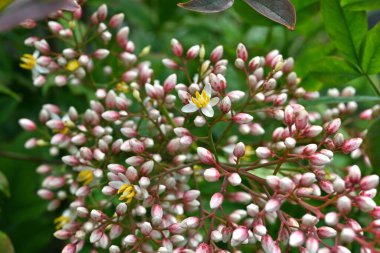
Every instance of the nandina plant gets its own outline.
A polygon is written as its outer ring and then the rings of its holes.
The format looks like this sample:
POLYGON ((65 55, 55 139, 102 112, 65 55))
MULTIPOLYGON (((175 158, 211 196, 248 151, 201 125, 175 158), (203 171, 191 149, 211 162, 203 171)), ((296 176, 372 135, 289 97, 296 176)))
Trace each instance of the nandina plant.
POLYGON ((129 38, 129 28, 123 25, 124 14, 117 14, 108 19, 107 6, 103 4, 92 16, 86 29, 77 25, 82 16, 81 9, 69 13, 58 12, 47 24, 52 34, 46 38, 30 37, 25 42, 35 53, 23 55, 20 67, 32 71, 33 85, 82 86, 91 91, 87 109, 80 111, 69 105, 65 108, 54 105, 54 101, 43 106, 37 120, 20 119, 19 123, 24 129, 35 133, 35 137, 25 143, 26 148, 49 149, 53 162, 40 165, 37 170, 43 179, 37 194, 48 202, 48 210, 56 213, 54 237, 66 241, 62 253, 74 253, 89 249, 93 252, 194 252, 198 253, 221 252, 288 252, 293 249, 303 252, 351 252, 350 248, 365 253, 379 250, 378 230, 380 223, 380 209, 373 200, 379 180, 377 175, 362 175, 362 170, 356 165, 342 166, 334 160, 335 156, 364 160, 363 166, 370 166, 370 162, 361 146, 367 129, 354 128, 346 122, 354 120, 373 120, 380 112, 378 105, 357 114, 358 103, 349 100, 355 95, 355 88, 330 89, 327 95, 335 99, 346 98, 346 102, 331 106, 328 110, 318 110, 310 101, 317 101, 320 93, 306 91, 301 80, 293 70, 294 62, 292 58, 284 58, 276 49, 263 56, 251 56, 243 44, 237 46, 234 66, 243 76, 241 84, 229 83, 228 61, 223 58, 223 47, 219 46, 208 52, 203 45, 195 45, 186 50, 178 40, 172 38, 171 45, 172 56, 161 61, 172 73, 162 80, 158 80, 150 62, 140 59, 149 53, 149 47, 137 53, 134 44, 129 38), (99 76, 96 70, 103 69, 102 80, 95 80, 99 76), (114 62, 115 68, 103 62, 114 62))

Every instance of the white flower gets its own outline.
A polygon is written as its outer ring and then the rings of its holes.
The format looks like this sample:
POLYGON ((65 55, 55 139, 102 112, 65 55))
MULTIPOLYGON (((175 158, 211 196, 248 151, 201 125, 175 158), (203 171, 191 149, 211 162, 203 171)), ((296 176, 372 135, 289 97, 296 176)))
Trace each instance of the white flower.
POLYGON ((182 107, 182 112, 189 113, 195 112, 196 111, 200 109, 205 116, 209 117, 213 117, 214 113, 214 111, 212 107, 216 105, 219 101, 218 97, 211 98, 212 88, 211 90, 211 86, 208 82, 203 89, 201 94, 197 91, 195 97, 192 97, 188 104, 182 107))
POLYGON ((37 60, 39 56, 39 51, 36 51, 32 54, 34 55, 28 54, 24 54, 21 58, 21 62, 20 67, 25 69, 32 70, 33 80, 41 74, 48 74, 49 72, 50 71, 46 68, 37 64, 37 60))

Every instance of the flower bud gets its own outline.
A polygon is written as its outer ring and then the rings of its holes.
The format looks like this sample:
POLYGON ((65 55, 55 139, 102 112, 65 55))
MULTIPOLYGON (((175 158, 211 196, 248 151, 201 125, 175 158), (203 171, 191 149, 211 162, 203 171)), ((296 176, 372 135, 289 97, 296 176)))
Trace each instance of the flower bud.
POLYGON ((214 158, 211 152, 208 150, 202 147, 198 147, 197 149, 197 153, 199 158, 202 163, 209 164, 214 164, 215 162, 214 158))
POLYGON ((220 176, 220 174, 218 170, 214 168, 209 168, 204 171, 203 176, 207 182, 215 182, 219 180, 220 176))
POLYGON ((23 118, 19 120, 19 125, 25 130, 30 132, 35 131, 37 127, 36 126, 34 122, 28 119, 24 118, 23 118))
POLYGON ((352 206, 352 202, 351 199, 346 196, 342 196, 338 198, 337 203, 337 207, 339 211, 343 213, 347 213, 350 212, 352 206))
POLYGON ((317 229, 318 236, 320 236, 322 238, 331 238, 336 236, 337 235, 337 231, 334 229, 330 227, 326 226, 322 226, 317 229))
POLYGON ((195 45, 191 47, 190 47, 187 52, 186 57, 187 59, 191 60, 196 58, 199 54, 200 50, 200 46, 199 45, 195 45))
POLYGON ((331 135, 336 133, 339 129, 341 125, 341 120, 338 118, 335 119, 327 123, 326 127, 325 125, 325 130, 328 135, 331 135))
POLYGON ((219 104, 219 107, 221 111, 225 114, 229 112, 231 109, 231 101, 229 97, 227 96, 223 98, 219 104))
POLYGON ((223 46, 220 45, 213 49, 213 50, 210 55, 210 59, 212 62, 216 62, 220 60, 222 58, 223 52, 223 46))
POLYGON ((223 194, 218 192, 218 193, 213 194, 212 198, 211 196, 210 204, 210 208, 213 209, 219 208, 222 204, 224 200, 224 198, 223 194))
POLYGON ((293 232, 292 233, 289 238, 289 245, 292 247, 298 247, 302 246, 305 241, 305 236, 303 232, 298 230, 293 232))
POLYGON ((369 212, 373 210, 376 206, 376 204, 373 199, 369 198, 371 197, 364 196, 360 196, 355 198, 355 202, 356 202, 360 210, 364 212, 369 212))
POLYGON ((233 186, 235 186, 240 185, 242 180, 238 173, 233 173, 229 175, 228 178, 228 182, 233 186))
POLYGON ((269 213, 275 212, 281 207, 281 203, 278 199, 274 198, 270 199, 265 205, 265 208, 264 208, 266 212, 271 212, 269 213))
POLYGON ((235 157, 240 158, 244 156, 245 152, 245 146, 243 142, 240 142, 236 144, 233 151, 234 156, 237 156, 235 157))
POLYGON ((377 175, 368 175, 370 176, 365 176, 365 177, 361 179, 360 184, 360 188, 365 191, 368 190, 370 190, 376 188, 379 182, 379 176, 377 175))
POLYGON ((363 141, 361 138, 352 138, 350 139, 345 141, 342 146, 342 152, 346 154, 347 154, 359 148, 363 141))

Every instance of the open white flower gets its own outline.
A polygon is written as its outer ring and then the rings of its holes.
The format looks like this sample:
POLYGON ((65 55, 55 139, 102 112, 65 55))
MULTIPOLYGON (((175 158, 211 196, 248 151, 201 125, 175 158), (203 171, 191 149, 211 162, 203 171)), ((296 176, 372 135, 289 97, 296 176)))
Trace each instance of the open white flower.
POLYGON ((211 86, 208 82, 203 89, 201 94, 197 91, 195 97, 192 97, 188 104, 182 107, 182 112, 189 113, 195 112, 196 111, 200 109, 203 114, 208 117, 213 117, 214 113, 214 111, 212 107, 216 105, 219 101, 218 97, 211 98, 212 91, 211 86))
POLYGON ((37 62, 37 60, 40 54, 39 51, 36 51, 32 54, 34 55, 29 54, 25 54, 21 57, 20 61, 21 59, 20 67, 24 69, 31 70, 32 72, 33 79, 37 78, 40 74, 47 74, 49 73, 49 69, 45 68, 46 67, 40 66, 37 62))

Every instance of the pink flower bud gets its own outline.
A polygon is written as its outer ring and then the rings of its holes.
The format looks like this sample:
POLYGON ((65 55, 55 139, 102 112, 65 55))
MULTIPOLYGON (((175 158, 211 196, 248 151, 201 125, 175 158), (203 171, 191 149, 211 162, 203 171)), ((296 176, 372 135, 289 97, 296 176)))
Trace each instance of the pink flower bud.
POLYGON ((351 199, 346 196, 342 196, 338 198, 337 203, 337 207, 339 211, 343 213, 347 213, 350 212, 352 206, 352 202, 351 199))
POLYGON ((133 156, 128 158, 127 158, 125 162, 130 165, 133 166, 137 167, 138 166, 142 165, 144 161, 144 158, 140 156, 133 156))
POLYGON ((235 115, 232 118, 232 120, 238 124, 245 124, 249 123, 253 120, 253 116, 250 115, 246 113, 239 113, 235 115))
POLYGON ((337 235, 337 231, 334 229, 330 227, 326 226, 322 226, 317 229, 318 236, 320 236, 322 238, 331 238, 336 236, 337 235))
POLYGON ((360 196, 355 198, 355 201, 361 211, 365 212, 369 212, 373 210, 376 206, 376 202, 375 204, 374 200, 369 197, 365 196, 360 196))
POLYGON ((62 161, 66 164, 70 166, 75 166, 79 165, 79 161, 76 157, 68 155, 69 156, 64 156, 62 157, 62 161))
POLYGON ((220 174, 218 170, 214 168, 209 168, 204 171, 203 176, 207 182, 215 182, 219 180, 220 176, 220 174))
POLYGON ((318 147, 316 144, 309 144, 305 146, 302 151, 302 154, 309 155, 313 154, 317 151, 318 147))
POLYGON ((360 168, 356 165, 354 165, 348 168, 348 178, 352 184, 354 184, 359 183, 359 182, 361 178, 361 173, 360 168))
POLYGON ((58 238, 56 239, 64 240, 68 240, 73 234, 74 233, 66 230, 64 230, 60 229, 62 230, 58 230, 54 233, 54 237, 58 238))
POLYGON ((198 147, 197 149, 197 153, 199 158, 202 163, 209 164, 215 164, 215 161, 213 156, 211 152, 208 150, 202 147, 198 147))
POLYGON ((316 181, 316 177, 314 173, 308 172, 304 174, 303 174, 300 181, 300 185, 305 186, 310 186, 316 181))
POLYGON ((293 108, 291 105, 287 105, 285 108, 284 115, 284 121, 288 126, 292 126, 290 125, 294 124, 295 118, 295 116, 293 108))
POLYGON ((152 222, 155 225, 159 225, 162 221, 163 214, 163 210, 161 206, 157 204, 153 205, 153 206, 151 210, 152 222))
POLYGON ((196 199, 200 196, 200 191, 196 190, 189 190, 184 193, 183 198, 184 202, 190 202, 196 199))
POLYGON ((233 186, 235 186, 240 185, 242 180, 238 173, 233 173, 229 175, 228 178, 228 182, 233 186))
POLYGON ((221 111, 225 114, 229 112, 231 109, 231 101, 229 97, 227 96, 223 98, 219 104, 219 107, 221 111))
POLYGON ((176 234, 181 234, 186 231, 186 227, 185 229, 180 223, 175 223, 171 225, 170 225, 168 229, 171 232, 169 233, 176 234))
POLYGON ((136 139, 130 139, 129 143, 131 147, 132 151, 133 152, 137 154, 143 153, 145 149, 144 144, 140 141, 136 139))
POLYGON ((350 139, 345 141, 342 146, 342 152, 346 154, 347 154, 359 148, 363 141, 361 138, 352 138, 350 139))
POLYGON ((106 49, 98 49, 93 53, 93 57, 97 59, 104 59, 109 55, 110 51, 106 49))
POLYGON ((310 126, 304 129, 303 134, 304 135, 307 137, 314 137, 318 136, 322 131, 324 129, 320 126, 316 126, 317 125, 313 126, 310 126))
POLYGON ((34 122, 28 119, 24 118, 23 118, 19 120, 19 123, 22 128, 27 131, 31 132, 36 130, 36 126, 34 122))
POLYGON ((317 253, 317 252, 319 248, 319 243, 317 239, 313 237, 308 237, 308 239, 306 241, 306 248, 308 251, 308 253, 317 253))
POLYGON ((218 192, 218 193, 213 194, 212 198, 211 196, 210 204, 210 208, 213 209, 219 208, 222 204, 224 200, 224 198, 223 194, 218 192))
POLYGON ((353 241, 356 236, 356 234, 354 230, 350 228, 343 228, 340 233, 340 237, 343 242, 350 243, 353 241))
POLYGON ((309 161, 314 165, 321 166, 323 166, 331 162, 329 157, 320 153, 316 153, 308 157, 309 161))
POLYGON ((378 206, 376 207, 372 210, 370 214, 371 214, 371 216, 375 219, 380 219, 380 207, 378 206))
POLYGON ((338 118, 335 119, 331 121, 326 124, 325 129, 326 133, 330 135, 333 134, 335 134, 339 129, 341 125, 341 120, 338 118))
POLYGON ((239 58, 243 60, 243 61, 247 61, 248 57, 248 53, 246 48, 244 44, 240 43, 239 43, 237 47, 236 54, 238 59, 239 58))
POLYGON ((195 45, 191 47, 190 47, 188 51, 187 50, 186 58, 191 60, 192 59, 196 58, 198 55, 200 51, 200 47, 199 45, 195 45))
POLYGON ((298 247, 302 246, 305 241, 305 236, 303 232, 298 230, 293 232, 292 233, 289 238, 289 245, 292 247, 298 247))
POLYGON ((50 52, 50 47, 46 40, 39 40, 41 41, 37 41, 34 43, 34 47, 35 46, 37 50, 44 54, 49 54, 50 52))
POLYGON ((97 13, 97 17, 99 21, 100 21, 104 20, 107 16, 108 12, 108 9, 106 4, 103 4, 98 8, 97 13))
POLYGON ((55 33, 56 34, 63 29, 63 26, 59 23, 55 21, 49 21, 48 24, 49 29, 53 32, 51 33, 55 33))
POLYGON ((271 156, 271 152, 269 148, 265 147, 258 147, 256 150, 256 154, 258 158, 262 159, 266 159, 270 157, 271 156))
POLYGON ((245 146, 243 142, 240 142, 236 144, 233 151, 234 156, 237 156, 235 157, 240 158, 244 156, 245 154, 245 146))
POLYGON ((266 183, 274 190, 275 190, 275 191, 279 189, 280 182, 280 178, 276 176, 272 175, 268 175, 266 179, 266 183))
POLYGON ((170 69, 174 70, 178 68, 178 65, 174 60, 166 58, 162 60, 162 62, 164 65, 166 67, 170 69))
POLYGON ((73 243, 69 243, 71 244, 68 244, 63 248, 62 253, 75 253, 77 252, 76 245, 73 243))
POLYGON ((123 245, 127 247, 128 246, 130 246, 134 245, 137 241, 137 239, 135 235, 127 235, 127 236, 123 238, 122 243, 123 245))
POLYGON ((152 227, 150 223, 148 222, 144 222, 140 224, 140 229, 142 234, 147 236, 148 235, 152 232, 152 227))
POLYGON ((243 226, 239 226, 233 231, 232 236, 231 242, 231 246, 234 247, 242 243, 246 240, 248 239, 248 231, 247 227, 243 226))
POLYGON ((167 93, 174 89, 174 88, 177 83, 177 76, 176 74, 172 74, 166 78, 163 85, 164 91, 167 93))
POLYGON ((300 110, 295 112, 295 125, 298 131, 299 130, 305 129, 308 123, 308 114, 306 110, 302 109, 300 110))
POLYGON ((281 203, 278 199, 274 198, 270 199, 265 205, 265 211, 270 213, 275 212, 281 207, 281 203))
POLYGON ((112 16, 109 22, 109 26, 112 28, 116 28, 122 25, 122 24, 124 20, 124 14, 122 13, 118 13, 120 14, 116 14, 112 16))
POLYGON ((377 175, 368 175, 370 176, 365 176, 365 177, 361 179, 360 184, 361 189, 365 191, 368 190, 370 190, 376 188, 379 182, 379 176, 377 175))
POLYGON ((216 62, 220 60, 222 58, 223 52, 223 46, 220 45, 213 49, 213 50, 210 55, 210 59, 212 62, 216 62))
POLYGON ((206 243, 200 243, 202 244, 198 244, 200 245, 196 248, 195 253, 212 253, 213 251, 211 246, 206 243))
POLYGON ((274 242, 271 236, 267 234, 263 236, 261 242, 262 247, 265 252, 266 253, 273 253, 274 247, 274 242))
POLYGON ((182 56, 183 52, 183 48, 181 44, 178 40, 173 38, 171 41, 171 47, 173 54, 179 57, 182 56))
POLYGON ((90 214, 91 218, 92 219, 96 221, 101 221, 107 218, 107 217, 102 211, 93 209, 90 214))
POLYGON ((98 242, 103 235, 104 234, 102 229, 97 229, 93 231, 90 236, 90 242, 93 243, 98 242))

